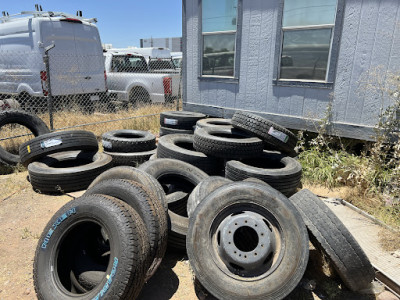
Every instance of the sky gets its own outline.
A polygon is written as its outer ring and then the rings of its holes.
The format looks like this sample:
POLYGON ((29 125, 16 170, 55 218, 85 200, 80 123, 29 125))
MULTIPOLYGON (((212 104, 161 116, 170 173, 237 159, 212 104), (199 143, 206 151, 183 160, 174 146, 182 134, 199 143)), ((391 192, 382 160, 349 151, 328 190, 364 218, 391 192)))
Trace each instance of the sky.
POLYGON ((77 10, 81 10, 84 17, 90 18, 94 17, 98 20, 97 24, 102 42, 102 43, 113 44, 113 47, 122 47, 135 46, 140 47, 140 38, 178 37, 182 36, 182 0, 176 0, 169 1, 163 0, 117 0, 113 1, 97 0, 98 1, 90 0, 19 0, 15 1, 1 1, 0 7, 0 11, 7 11, 10 15, 24 11, 34 11, 36 3, 40 4, 44 11, 56 11, 69 13, 75 15, 77 10))

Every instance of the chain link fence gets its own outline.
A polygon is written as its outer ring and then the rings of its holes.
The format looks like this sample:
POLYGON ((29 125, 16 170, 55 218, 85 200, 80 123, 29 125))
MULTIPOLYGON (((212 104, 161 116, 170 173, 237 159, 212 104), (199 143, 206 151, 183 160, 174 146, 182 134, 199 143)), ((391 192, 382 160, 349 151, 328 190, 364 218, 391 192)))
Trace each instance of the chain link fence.
MULTIPOLYGON (((182 91, 182 79, 179 64, 175 65, 172 58, 154 58, 141 55, 132 50, 119 51, 113 50, 105 52, 101 56, 88 54, 76 55, 71 55, 55 48, 46 50, 45 55, 28 51, 24 52, 3 51, 0 60, 0 111, 10 109, 20 109, 38 115, 53 131, 79 128, 92 131, 98 135, 110 130, 121 129, 129 129, 150 130, 157 134, 159 128, 159 113, 167 109, 174 110, 179 109, 182 91)), ((19 125, 12 124, 0 127, 0 146, 13 150, 17 152, 18 145, 33 137, 28 129, 19 125)))

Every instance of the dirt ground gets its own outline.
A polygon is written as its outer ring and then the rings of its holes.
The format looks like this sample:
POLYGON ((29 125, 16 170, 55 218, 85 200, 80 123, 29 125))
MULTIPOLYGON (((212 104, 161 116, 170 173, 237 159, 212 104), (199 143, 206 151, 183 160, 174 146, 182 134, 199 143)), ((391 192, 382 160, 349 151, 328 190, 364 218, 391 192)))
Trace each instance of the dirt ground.
MULTIPOLYGON (((27 179, 27 171, 22 173, 0 176, 0 300, 13 300, 17 299, 32 300, 37 299, 33 287, 32 272, 33 258, 38 239, 44 227, 53 215, 59 208, 72 199, 71 197, 66 195, 58 196, 49 196, 35 193, 27 179)), ((185 255, 169 251, 155 276, 146 284, 140 296, 140 300, 149 299, 165 300, 170 299, 215 299, 195 281, 190 269, 189 262, 185 255)), ((375 299, 375 296, 358 295, 345 291, 338 279, 328 277, 319 264, 320 256, 316 252, 310 251, 310 262, 306 273, 299 287, 286 299, 375 299)))

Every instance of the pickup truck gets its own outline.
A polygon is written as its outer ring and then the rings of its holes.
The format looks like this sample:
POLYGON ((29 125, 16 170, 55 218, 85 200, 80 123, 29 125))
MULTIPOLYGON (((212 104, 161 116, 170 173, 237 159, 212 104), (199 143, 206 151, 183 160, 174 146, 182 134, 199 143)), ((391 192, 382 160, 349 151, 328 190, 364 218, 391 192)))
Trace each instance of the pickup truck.
POLYGON ((141 104, 170 102, 178 98, 180 79, 179 71, 172 69, 164 70, 154 70, 150 68, 144 56, 133 52, 121 51, 108 51, 104 53, 105 59, 105 67, 107 78, 107 84, 111 98, 116 98, 116 100, 124 102, 129 102, 134 106, 141 104))

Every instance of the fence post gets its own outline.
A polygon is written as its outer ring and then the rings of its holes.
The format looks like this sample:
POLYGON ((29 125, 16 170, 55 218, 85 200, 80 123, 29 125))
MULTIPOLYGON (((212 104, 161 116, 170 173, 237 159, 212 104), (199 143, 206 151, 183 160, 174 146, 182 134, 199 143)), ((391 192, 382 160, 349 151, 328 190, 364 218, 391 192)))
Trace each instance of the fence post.
POLYGON ((48 91, 47 102, 49 114, 50 122, 50 130, 52 131, 54 130, 53 121, 53 100, 51 88, 50 73, 49 59, 48 52, 56 46, 52 44, 45 48, 45 54, 43 58, 46 68, 46 79, 48 91))

